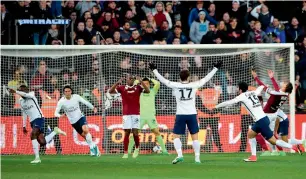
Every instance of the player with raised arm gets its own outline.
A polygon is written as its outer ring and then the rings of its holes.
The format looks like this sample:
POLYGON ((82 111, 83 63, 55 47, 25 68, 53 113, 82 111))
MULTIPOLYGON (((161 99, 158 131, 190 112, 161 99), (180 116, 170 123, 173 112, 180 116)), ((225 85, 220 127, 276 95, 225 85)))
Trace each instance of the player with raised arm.
POLYGON ((146 93, 150 93, 150 90, 148 86, 146 86, 144 82, 138 76, 137 79, 141 84, 134 85, 135 77, 129 75, 126 79, 127 83, 126 85, 119 85, 122 83, 123 77, 110 88, 109 93, 120 93, 122 98, 123 114, 123 128, 125 133, 124 140, 124 154, 122 158, 128 158, 128 153, 129 137, 132 131, 134 139, 135 143, 135 149, 133 154, 133 158, 137 157, 139 153, 139 137, 138 132, 140 128, 140 96, 143 91, 146 93))
POLYGON ((99 157, 100 156, 100 152, 97 146, 92 140, 92 136, 89 131, 87 124, 86 118, 80 109, 79 103, 83 103, 84 104, 88 107, 93 110, 94 113, 97 113, 97 108, 96 108, 90 103, 77 94, 73 94, 73 89, 68 85, 67 85, 63 87, 64 96, 58 101, 57 106, 54 115, 59 118, 64 116, 66 115, 73 128, 84 138, 89 146, 91 154, 99 157), (60 115, 60 111, 62 109, 64 110, 64 114, 60 115))
POLYGON ((222 65, 222 61, 218 61, 217 63, 214 63, 214 67, 212 71, 199 81, 193 82, 189 82, 190 76, 190 72, 187 70, 183 70, 179 73, 181 82, 172 82, 166 79, 158 73, 156 66, 152 63, 149 64, 150 69, 151 69, 160 82, 164 84, 168 87, 173 89, 176 100, 177 105, 176 116, 173 132, 174 133, 173 138, 174 146, 178 155, 171 163, 176 164, 183 161, 182 144, 180 140, 180 135, 185 135, 186 124, 191 135, 193 142, 193 146, 195 154, 195 163, 201 163, 200 158, 200 144, 198 140, 198 136, 199 128, 197 118, 197 112, 195 104, 196 94, 196 90, 201 87, 212 78, 217 71, 222 65))
POLYGON ((255 138, 258 133, 261 133, 263 137, 264 136, 266 140, 268 140, 271 144, 290 149, 292 149, 301 154, 301 150, 300 150, 299 146, 294 145, 294 146, 282 140, 277 140, 273 135, 273 133, 269 127, 270 121, 266 114, 265 114, 258 98, 258 96, 262 91, 265 87, 263 86, 258 87, 255 91, 247 91, 248 89, 248 84, 244 82, 240 82, 242 83, 239 83, 239 91, 240 95, 233 99, 219 104, 216 107, 216 109, 227 106, 237 103, 241 102, 245 107, 253 118, 254 122, 255 122, 252 127, 248 132, 249 144, 250 142, 251 150, 251 154, 252 154, 248 159, 244 159, 244 161, 249 162, 255 162, 257 161, 256 152, 256 147, 257 143, 255 138))
MULTIPOLYGON (((301 146, 299 147, 304 148, 306 147, 306 140, 298 140, 294 138, 289 139, 288 141, 289 120, 287 116, 282 110, 281 108, 283 104, 287 101, 293 89, 293 85, 289 82, 287 83, 283 83, 282 87, 280 88, 274 77, 274 73, 272 70, 268 70, 268 75, 270 78, 272 82, 274 89, 275 90, 273 90, 269 88, 258 78, 257 74, 253 69, 252 71, 252 75, 257 83, 258 85, 262 85, 265 86, 265 90, 270 96, 265 106, 264 107, 264 111, 267 115, 269 118, 271 123, 270 126, 271 130, 274 131, 275 136, 279 135, 283 141, 288 142, 291 144, 303 145, 303 147, 301 146)), ((279 148, 280 152, 280 155, 284 156, 287 154, 281 149, 283 148, 279 148)), ((275 148, 272 154, 275 155, 275 148)))
POLYGON ((45 120, 41 110, 39 106, 38 107, 38 102, 34 92, 32 91, 30 92, 28 87, 25 85, 21 85, 17 91, 13 89, 10 89, 10 92, 14 94, 15 93, 21 96, 20 100, 19 100, 22 112, 23 120, 23 134, 27 134, 26 124, 27 118, 27 116, 29 116, 30 122, 32 128, 31 137, 33 149, 35 155, 35 159, 30 163, 34 164, 41 163, 41 161, 39 155, 39 144, 43 146, 50 142, 56 134, 66 135, 66 133, 57 127, 55 127, 53 132, 46 136, 44 136, 44 131, 43 129, 45 120))
MULTIPOLYGON (((159 90, 160 86, 160 82, 154 79, 144 78, 142 80, 144 84, 148 87, 150 87, 150 83, 151 81, 154 85, 154 86, 151 90, 150 88, 150 93, 142 93, 140 97, 140 129, 142 129, 146 123, 149 127, 154 134, 155 134, 157 141, 161 147, 163 155, 164 154, 168 154, 168 152, 165 146, 165 144, 161 135, 160 135, 158 123, 156 119, 155 101, 155 97, 157 94, 159 90)), ((130 141, 128 149, 129 153, 131 153, 132 148, 134 145, 133 139, 132 141, 130 136, 130 141)), ((138 84, 138 80, 136 80, 135 83, 138 84)))

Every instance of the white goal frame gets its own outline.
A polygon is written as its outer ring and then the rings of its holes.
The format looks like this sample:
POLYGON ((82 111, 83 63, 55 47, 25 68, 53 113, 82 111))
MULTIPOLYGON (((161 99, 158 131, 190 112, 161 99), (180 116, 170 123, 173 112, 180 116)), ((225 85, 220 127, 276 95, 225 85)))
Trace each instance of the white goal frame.
MULTIPOLYGON (((87 45, 83 46, 73 45, 57 46, 47 45, 43 46, 27 45, 22 46, 22 45, 0 45, 2 55, 2 50, 37 50, 41 51, 46 50, 50 51, 63 50, 111 50, 109 51, 118 50, 160 50, 183 49, 240 49, 244 49, 248 48, 253 49, 265 49, 282 48, 286 48, 290 49, 290 81, 293 85, 295 82, 295 70, 294 65, 295 67, 294 56, 294 43, 288 43, 284 44, 210 44, 176 45, 99 45, 87 45)), ((295 138, 295 105, 290 105, 290 137, 295 138)), ((290 104, 295 104, 295 90, 293 90, 290 96, 290 104)))

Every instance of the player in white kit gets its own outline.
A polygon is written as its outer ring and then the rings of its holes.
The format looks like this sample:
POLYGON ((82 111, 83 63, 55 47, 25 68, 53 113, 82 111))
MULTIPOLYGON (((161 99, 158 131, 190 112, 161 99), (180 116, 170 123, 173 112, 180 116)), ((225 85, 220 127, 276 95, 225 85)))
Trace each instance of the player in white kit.
POLYGON ((43 131, 44 123, 44 117, 40 108, 38 105, 37 99, 34 92, 29 92, 29 88, 25 85, 21 85, 17 91, 13 89, 9 89, 11 93, 15 93, 21 96, 20 100, 19 100, 22 112, 23 120, 23 133, 27 134, 26 126, 27 116, 29 116, 30 122, 32 128, 31 137, 33 150, 35 155, 35 159, 31 162, 32 164, 41 163, 41 161, 39 155, 39 144, 43 146, 50 142, 53 138, 55 135, 59 134, 66 135, 66 133, 57 127, 55 127, 53 132, 46 136, 44 136, 44 129, 43 131))
POLYGON ((88 128, 86 119, 84 115, 81 111, 80 108, 79 103, 83 103, 84 104, 94 111, 94 113, 97 113, 97 109, 90 103, 77 94, 73 94, 73 92, 72 88, 68 85, 63 88, 64 93, 64 97, 61 98, 58 102, 55 112, 55 116, 57 117, 61 117, 65 115, 66 114, 69 121, 75 130, 85 139, 88 144, 90 149, 91 155, 100 156, 100 152, 97 146, 92 140, 92 136, 89 132, 89 128, 88 128), (62 115, 59 113, 61 109, 63 109, 65 113, 65 114, 62 115))
POLYGON ((252 155, 247 159, 244 159, 244 161, 249 162, 255 162, 257 161, 256 152, 256 147, 257 143, 255 138, 258 133, 261 133, 263 137, 273 145, 277 145, 281 147, 292 149, 301 154, 301 151, 299 147, 294 145, 294 146, 285 142, 282 140, 277 140, 273 135, 273 133, 269 127, 270 121, 266 114, 264 112, 258 96, 262 91, 264 89, 264 85, 259 87, 254 91, 247 91, 248 87, 248 84, 244 82, 240 82, 242 83, 239 83, 239 91, 240 95, 233 99, 232 100, 226 101, 217 105, 216 108, 219 108, 231 105, 237 103, 241 102, 252 116, 255 123, 254 123, 252 127, 249 131, 248 134, 249 142, 251 147, 251 151, 252 155))
POLYGON ((166 79, 157 72, 156 66, 152 63, 149 64, 150 69, 151 69, 160 82, 173 89, 176 100, 177 105, 176 116, 173 132, 174 133, 173 138, 174 146, 178 155, 171 163, 176 164, 183 161, 182 146, 180 139, 180 135, 184 135, 187 126, 192 138, 193 142, 193 146, 195 154, 195 163, 201 163, 200 158, 200 144, 198 140, 198 136, 199 128, 197 118, 197 111, 195 105, 196 93, 197 89, 201 87, 212 78, 217 71, 222 65, 222 61, 218 61, 214 66, 213 70, 205 77, 199 81, 193 82, 189 82, 190 76, 190 72, 187 70, 182 70, 179 75, 180 75, 181 82, 172 82, 166 79))

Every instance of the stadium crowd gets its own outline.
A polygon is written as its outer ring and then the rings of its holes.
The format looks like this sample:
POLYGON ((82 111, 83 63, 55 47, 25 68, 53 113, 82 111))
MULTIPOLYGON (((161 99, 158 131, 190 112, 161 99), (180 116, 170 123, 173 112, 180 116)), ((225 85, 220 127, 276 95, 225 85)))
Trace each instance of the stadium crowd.
MULTIPOLYGON (((296 67, 296 84, 298 88, 297 97, 297 107, 303 109, 306 98, 306 38, 305 34, 306 20, 306 1, 248 1, 238 0, 221 2, 217 1, 154 1, 150 0, 144 1, 105 1, 101 0, 93 1, 89 0, 77 1, 39 1, 21 1, 1 2, 1 44, 36 45, 94 45, 98 44, 103 45, 118 44, 122 45, 129 44, 228 44, 243 43, 294 43, 296 51, 295 55, 296 67), (70 24, 65 26, 57 25, 25 25, 15 24, 15 19, 70 19, 70 24)), ((12 70, 14 77, 13 81, 18 78, 19 70, 12 70)), ((77 79, 77 72, 70 75, 77 79)), ((62 71, 64 75, 69 72, 62 71)), ((40 64, 38 69, 40 73, 40 64)))

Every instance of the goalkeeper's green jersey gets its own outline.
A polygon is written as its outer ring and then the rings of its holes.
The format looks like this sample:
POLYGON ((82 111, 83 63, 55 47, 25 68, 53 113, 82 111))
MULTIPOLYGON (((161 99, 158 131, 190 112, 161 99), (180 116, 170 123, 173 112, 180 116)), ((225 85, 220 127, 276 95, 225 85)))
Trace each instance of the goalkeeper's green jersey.
POLYGON ((158 92, 158 91, 160 87, 160 82, 156 80, 152 79, 150 80, 154 83, 154 87, 150 89, 150 93, 142 93, 140 97, 140 118, 143 119, 155 119, 156 112, 155 107, 155 97, 158 92))

